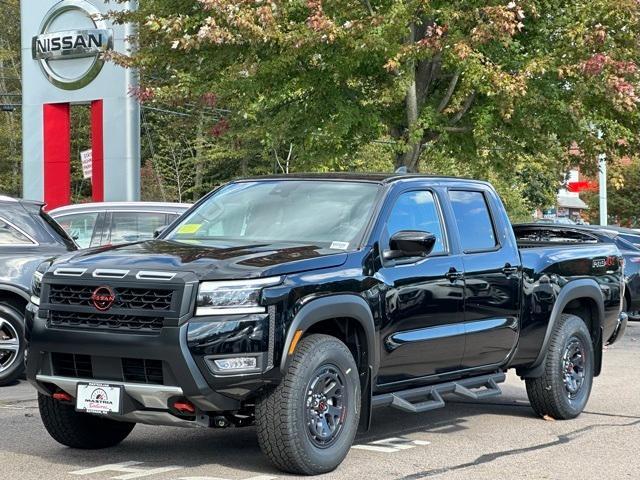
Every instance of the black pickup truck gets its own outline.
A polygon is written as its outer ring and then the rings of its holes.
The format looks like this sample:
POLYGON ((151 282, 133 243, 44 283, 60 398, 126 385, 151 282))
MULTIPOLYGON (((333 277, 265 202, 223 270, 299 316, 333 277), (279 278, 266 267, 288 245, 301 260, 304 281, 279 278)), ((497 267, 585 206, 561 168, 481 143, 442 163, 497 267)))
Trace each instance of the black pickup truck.
POLYGON ((387 406, 418 414, 444 405, 445 393, 478 399, 498 394, 507 369, 514 369, 524 380, 535 413, 565 420, 579 415, 587 403, 594 377, 601 372, 603 346, 623 335, 626 318, 620 315, 624 288, 622 261, 616 245, 528 246, 520 251, 502 203, 491 185, 479 181, 411 175, 303 175, 234 181, 209 194, 154 240, 72 254, 41 265, 28 315, 28 379, 38 388, 41 417, 47 430, 59 443, 76 448, 103 448, 123 441, 137 424, 216 427, 256 425, 259 444, 276 466, 291 473, 316 474, 336 469, 347 453, 359 427, 368 428, 374 407, 387 406))

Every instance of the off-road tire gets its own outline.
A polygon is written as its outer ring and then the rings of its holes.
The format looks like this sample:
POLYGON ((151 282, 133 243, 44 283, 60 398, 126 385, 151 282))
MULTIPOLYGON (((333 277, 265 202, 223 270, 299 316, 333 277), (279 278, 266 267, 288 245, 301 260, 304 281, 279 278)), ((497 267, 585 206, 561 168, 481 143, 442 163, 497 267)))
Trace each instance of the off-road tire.
POLYGON ((25 370, 24 359, 25 341, 24 332, 24 321, 23 316, 14 308, 4 303, 0 303, 0 323, 7 322, 7 326, 17 333, 17 340, 19 343, 17 354, 13 358, 12 362, 6 370, 0 371, 0 387, 12 384, 22 376, 25 370))
POLYGON ((39 394, 38 399, 39 409, 43 424, 50 435, 58 442, 69 447, 79 449, 100 449, 114 446, 122 442, 133 430, 135 423, 122 422, 98 416, 75 411, 74 406, 58 401, 47 395, 39 394))
POLYGON ((542 417, 547 416, 559 420, 575 418, 583 411, 588 401, 593 383, 594 365, 594 350, 592 340, 588 328, 582 319, 574 315, 563 314, 554 329, 550 341, 544 365, 544 372, 540 378, 530 378, 525 380, 527 393, 531 405, 534 411, 542 417), (575 397, 571 398, 564 380, 564 374, 563 357, 569 344, 576 338, 581 344, 584 351, 584 378, 579 390, 575 393, 575 397))
POLYGON ((296 474, 315 475, 332 471, 344 460, 355 438, 359 421, 361 396, 358 369, 350 351, 344 343, 332 336, 313 334, 301 340, 291 361, 283 381, 275 388, 263 395, 256 405, 256 422, 258 438, 261 449, 280 470, 296 474), (310 382, 327 367, 339 373, 344 381, 342 390, 346 398, 341 428, 328 446, 319 447, 314 442, 307 419, 309 414, 307 406, 310 382))

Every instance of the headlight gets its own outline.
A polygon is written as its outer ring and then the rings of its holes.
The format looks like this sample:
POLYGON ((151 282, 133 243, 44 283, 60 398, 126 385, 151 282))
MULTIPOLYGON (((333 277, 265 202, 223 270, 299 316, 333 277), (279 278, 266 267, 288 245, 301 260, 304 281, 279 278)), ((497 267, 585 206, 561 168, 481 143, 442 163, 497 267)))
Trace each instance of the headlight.
POLYGON ((267 278, 231 281, 201 282, 199 289, 197 303, 196 316, 263 313, 267 310, 260 304, 260 296, 263 288, 276 285, 282 282, 282 277, 271 277, 267 278))
POLYGON ((44 274, 50 266, 50 262, 44 262, 39 265, 37 269, 32 278, 31 287, 31 302, 38 306, 40 305, 41 287, 42 281, 44 274))

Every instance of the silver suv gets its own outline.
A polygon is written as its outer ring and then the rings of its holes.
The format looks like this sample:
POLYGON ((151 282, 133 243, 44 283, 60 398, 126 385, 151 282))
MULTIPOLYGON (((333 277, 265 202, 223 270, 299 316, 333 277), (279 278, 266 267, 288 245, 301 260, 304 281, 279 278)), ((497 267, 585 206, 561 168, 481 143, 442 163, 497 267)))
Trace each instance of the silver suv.
POLYGON ((153 238, 155 231, 170 224, 183 213, 190 208, 189 204, 148 202, 104 202, 73 205, 58 208, 48 212, 76 242, 81 248, 85 248, 147 240, 153 238))

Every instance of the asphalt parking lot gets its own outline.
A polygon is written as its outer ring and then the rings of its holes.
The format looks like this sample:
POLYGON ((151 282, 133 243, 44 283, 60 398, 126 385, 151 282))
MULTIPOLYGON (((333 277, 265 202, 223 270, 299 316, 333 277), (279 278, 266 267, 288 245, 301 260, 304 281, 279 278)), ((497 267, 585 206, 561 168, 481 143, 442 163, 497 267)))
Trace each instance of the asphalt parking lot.
MULTIPOLYGON (((387 409, 376 411, 373 430, 358 437, 356 444, 341 467, 334 472, 321 478, 341 478, 414 480, 433 477, 445 479, 609 479, 640 478, 640 356, 640 324, 631 324, 622 342, 607 349, 603 374, 597 379, 586 411, 577 420, 561 422, 536 418, 529 406, 523 383, 512 374, 504 386, 504 396, 475 403, 453 399, 447 408, 416 416, 387 409)), ((264 480, 288 477, 272 467, 260 451, 252 428, 219 430, 208 430, 137 426, 132 435, 118 447, 100 451, 77 451, 60 446, 48 436, 40 422, 34 392, 28 384, 22 383, 0 389, 0 479, 127 479, 176 480, 264 480)))

